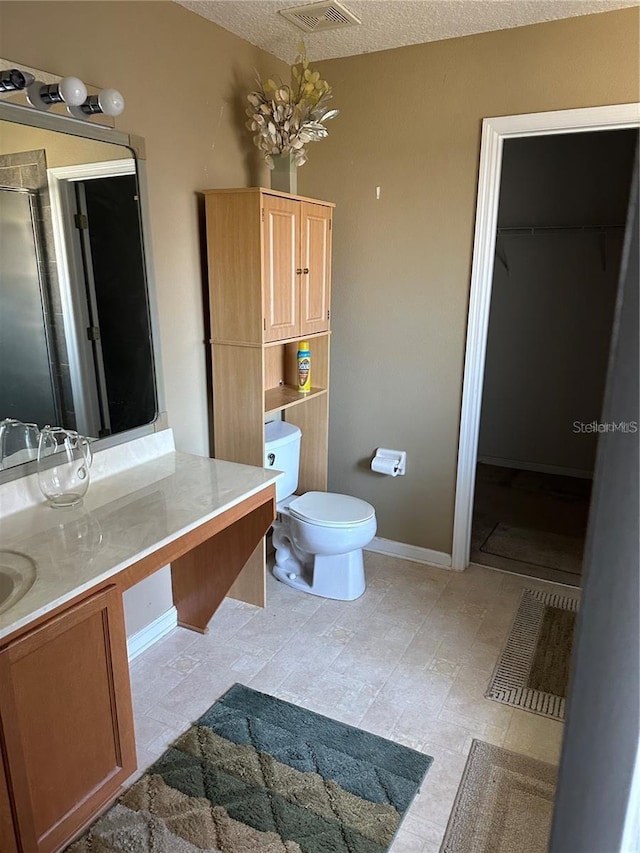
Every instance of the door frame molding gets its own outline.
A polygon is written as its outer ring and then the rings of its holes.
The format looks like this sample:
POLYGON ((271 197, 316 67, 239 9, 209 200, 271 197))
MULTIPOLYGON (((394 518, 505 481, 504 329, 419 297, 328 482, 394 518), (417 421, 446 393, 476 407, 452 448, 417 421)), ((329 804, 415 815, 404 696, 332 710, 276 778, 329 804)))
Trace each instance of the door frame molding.
POLYGON ((640 103, 634 103, 488 118, 483 119, 481 143, 475 231, 463 382, 453 529, 452 569, 463 570, 469 566, 471 529, 484 372, 495 253, 497 219, 500 187, 503 144, 506 139, 605 130, 640 128, 640 103))
POLYGON ((98 398, 94 382, 93 359, 86 354, 87 339, 81 332, 89 325, 85 300, 79 296, 73 282, 83 281, 84 277, 77 236, 73 223, 73 212, 68 192, 69 188, 74 182, 126 175, 136 175, 136 161, 131 157, 116 160, 92 162, 49 168, 47 172, 60 295, 65 326, 72 392, 79 433, 98 436, 99 424, 97 418, 98 398))

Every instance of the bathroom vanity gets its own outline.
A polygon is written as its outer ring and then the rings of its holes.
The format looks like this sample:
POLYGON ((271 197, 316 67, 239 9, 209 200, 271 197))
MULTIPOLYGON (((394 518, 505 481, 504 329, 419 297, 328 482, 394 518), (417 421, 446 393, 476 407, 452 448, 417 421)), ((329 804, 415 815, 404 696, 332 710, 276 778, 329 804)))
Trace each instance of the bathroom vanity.
MULTIPOLYGON (((52 509, 43 502, 0 519, 1 554, 18 554, 35 565, 35 583, 0 618, 0 850, 4 853, 52 853, 59 850, 114 798, 137 766, 123 612, 123 593, 170 562, 173 597, 181 626, 206 632, 209 620, 264 536, 275 515, 275 481, 278 475, 264 469, 172 452, 93 482, 83 505, 66 510, 52 509)), ((253 577, 248 588, 264 581, 253 577)))
MULTIPOLYGON (((264 536, 275 516, 275 471, 176 453, 165 412, 157 315, 147 220, 144 141, 91 120, 69 118, 61 102, 44 111, 30 107, 21 91, 0 94, 0 214, 0 229, 9 228, 0 271, 0 293, 5 308, 0 338, 0 418, 55 425, 92 437, 95 458, 88 492, 79 506, 56 510, 47 505, 37 488, 36 462, 25 462, 19 452, 3 455, 0 476, 0 853, 58 853, 113 799, 137 766, 123 605, 124 593, 136 585, 157 607, 159 596, 148 589, 161 580, 168 600, 168 573, 158 571, 170 564, 171 591, 179 625, 203 632, 226 593, 255 604, 264 604, 264 536)), ((56 85, 60 77, 25 67, 41 84, 56 85)), ((236 400, 224 398, 216 406, 235 408, 236 400)), ((15 68, 16 64, 0 59, 0 68, 15 68)))

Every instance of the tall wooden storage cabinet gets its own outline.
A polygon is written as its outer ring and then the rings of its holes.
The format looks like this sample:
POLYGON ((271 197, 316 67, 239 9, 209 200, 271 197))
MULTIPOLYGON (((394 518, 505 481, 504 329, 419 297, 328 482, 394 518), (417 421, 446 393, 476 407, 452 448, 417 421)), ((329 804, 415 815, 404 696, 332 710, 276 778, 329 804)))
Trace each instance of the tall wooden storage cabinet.
MULTIPOLYGON (((302 432, 299 491, 326 490, 327 468, 332 215, 334 204, 261 188, 205 191, 212 344, 214 457, 259 466, 264 465, 264 422, 267 417, 281 412, 285 420, 299 426, 302 432), (305 395, 297 392, 297 348, 300 340, 310 341, 312 390, 305 395)), ((257 580, 264 575, 263 545, 252 557, 255 572, 247 571, 239 578, 244 598, 264 605, 264 587, 257 580)))

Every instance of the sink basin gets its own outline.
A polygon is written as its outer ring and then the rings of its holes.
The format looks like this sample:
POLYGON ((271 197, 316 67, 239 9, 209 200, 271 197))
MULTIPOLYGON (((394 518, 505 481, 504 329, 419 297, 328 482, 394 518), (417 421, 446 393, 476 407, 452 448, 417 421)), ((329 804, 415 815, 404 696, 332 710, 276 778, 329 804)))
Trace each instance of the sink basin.
POLYGON ((0 614, 6 611, 24 596, 34 583, 36 576, 36 566, 33 560, 25 555, 18 552, 2 550, 0 554, 0 614))

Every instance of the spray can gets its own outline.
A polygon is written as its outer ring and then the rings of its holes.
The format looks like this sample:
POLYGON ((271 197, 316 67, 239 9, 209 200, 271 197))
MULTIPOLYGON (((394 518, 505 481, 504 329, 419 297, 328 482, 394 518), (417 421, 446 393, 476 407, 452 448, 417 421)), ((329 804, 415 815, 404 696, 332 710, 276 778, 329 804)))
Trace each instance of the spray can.
POLYGON ((310 362, 311 364, 309 345, 307 341, 300 341, 297 356, 298 378, 298 391, 302 393, 308 393, 311 389, 310 362))

